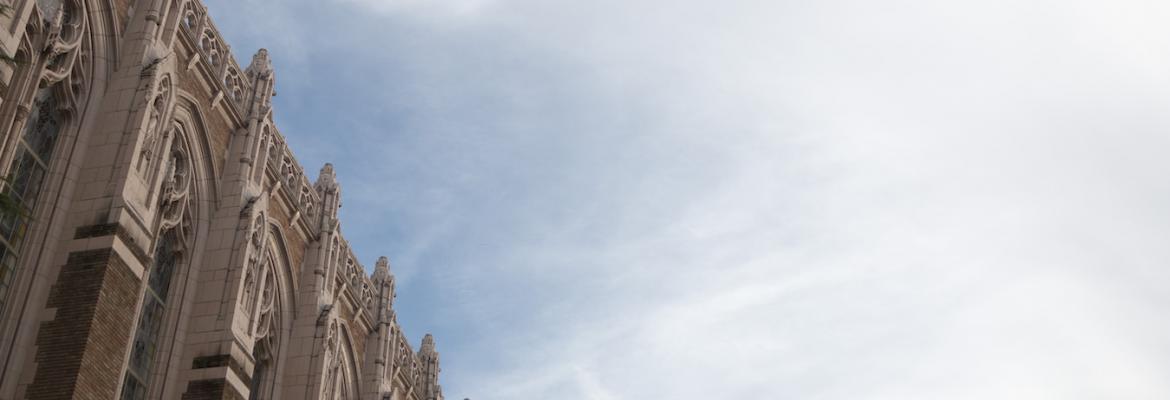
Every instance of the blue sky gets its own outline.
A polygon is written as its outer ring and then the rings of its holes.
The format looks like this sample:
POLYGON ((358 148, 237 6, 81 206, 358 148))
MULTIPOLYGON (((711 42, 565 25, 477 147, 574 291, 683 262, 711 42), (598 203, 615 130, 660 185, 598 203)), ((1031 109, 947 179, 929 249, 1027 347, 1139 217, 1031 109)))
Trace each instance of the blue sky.
POLYGON ((342 228, 367 266, 386 254, 399 281, 398 316, 415 343, 432 331, 443 356, 444 391, 450 399, 1027 399, 1168 398, 1170 391, 1169 247, 1170 157, 1170 4, 1151 1, 948 1, 446 0, 204 0, 239 60, 268 47, 277 70, 277 122, 307 171, 334 162, 343 186, 342 228))

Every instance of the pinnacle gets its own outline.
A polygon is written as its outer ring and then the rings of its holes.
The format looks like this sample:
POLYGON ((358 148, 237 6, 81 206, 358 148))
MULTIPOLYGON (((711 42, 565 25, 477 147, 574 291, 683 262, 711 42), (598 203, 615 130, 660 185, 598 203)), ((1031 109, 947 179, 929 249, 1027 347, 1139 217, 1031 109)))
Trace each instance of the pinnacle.
POLYGON ((387 257, 383 256, 376 261, 375 268, 371 278, 376 281, 381 281, 386 279, 390 277, 389 265, 389 261, 387 257))
POLYGON ((429 353, 435 351, 435 343, 434 338, 431 333, 427 333, 422 340, 422 343, 420 347, 420 353, 425 353, 423 352, 429 353))

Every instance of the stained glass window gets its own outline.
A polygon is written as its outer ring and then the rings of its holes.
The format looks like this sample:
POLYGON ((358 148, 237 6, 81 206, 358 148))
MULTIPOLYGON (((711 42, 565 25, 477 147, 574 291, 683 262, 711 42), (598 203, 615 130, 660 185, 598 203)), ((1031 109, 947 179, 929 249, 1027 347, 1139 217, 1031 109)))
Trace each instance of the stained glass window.
POLYGON ((132 347, 129 365, 125 376, 121 400, 137 400, 144 399, 153 369, 153 362, 156 354, 165 313, 171 278, 178 260, 173 237, 165 233, 156 247, 153 266, 148 272, 149 276, 142 307, 132 347))
POLYGON ((261 400, 265 398, 265 389, 270 386, 269 372, 271 361, 271 355, 263 342, 258 341, 253 352, 254 358, 256 360, 250 390, 249 400, 261 400))
POLYGON ((63 120, 56 98, 51 88, 45 88, 38 92, 32 105, 10 172, 7 177, 8 183, 4 190, 4 195, 10 197, 19 209, 0 212, 0 311, 6 309, 7 301, 16 271, 17 262, 29 222, 29 216, 35 208, 44 183, 52 156, 62 128, 63 120))

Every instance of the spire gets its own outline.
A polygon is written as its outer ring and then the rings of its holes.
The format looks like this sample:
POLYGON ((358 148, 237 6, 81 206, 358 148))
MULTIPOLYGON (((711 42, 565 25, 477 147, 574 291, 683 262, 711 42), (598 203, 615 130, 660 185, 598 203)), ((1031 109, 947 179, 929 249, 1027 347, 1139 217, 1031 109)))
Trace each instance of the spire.
POLYGON ((314 188, 319 194, 322 200, 322 207, 324 216, 325 216, 322 227, 323 230, 333 230, 339 222, 338 217, 338 210, 341 204, 340 195, 340 185, 337 180, 336 174, 331 163, 326 163, 320 170, 319 174, 314 184, 314 188))
POLYGON ((433 336, 428 332, 423 339, 418 354, 422 370, 418 377, 418 387, 420 398, 427 400, 440 400, 443 398, 442 393, 442 389, 438 382, 441 369, 439 365, 439 354, 436 350, 433 336))
POLYGON ((376 298, 369 304, 380 322, 392 322, 394 319, 393 304, 395 293, 395 281, 393 276, 390 271, 389 261, 387 257, 381 256, 376 262, 374 271, 370 279, 374 286, 372 289, 376 298))
POLYGON ((253 57, 252 61, 246 69, 245 74, 250 81, 255 92, 249 111, 252 118, 259 119, 265 118, 271 110, 271 97, 275 96, 275 82, 274 71, 266 49, 260 48, 253 57))

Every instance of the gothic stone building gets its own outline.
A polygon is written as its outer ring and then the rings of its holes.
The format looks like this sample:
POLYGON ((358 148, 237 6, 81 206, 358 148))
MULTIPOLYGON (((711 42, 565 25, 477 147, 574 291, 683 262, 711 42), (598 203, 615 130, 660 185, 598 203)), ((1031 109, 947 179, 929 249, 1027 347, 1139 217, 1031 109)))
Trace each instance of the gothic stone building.
POLYGON ((273 121, 271 102, 276 79, 266 50, 259 50, 244 68, 236 62, 199 0, 0 0, 0 171, 2 192, 15 203, 0 215, 0 399, 315 399, 440 400, 438 354, 429 334, 416 351, 405 340, 393 310, 395 282, 385 258, 379 259, 369 277, 339 230, 340 187, 331 165, 325 165, 313 181, 307 178, 273 121))

